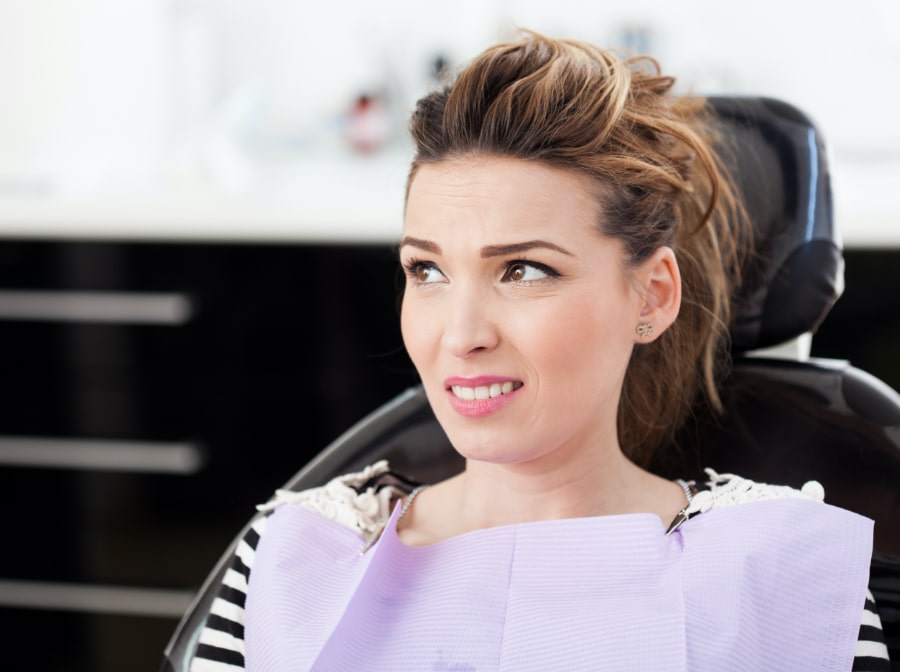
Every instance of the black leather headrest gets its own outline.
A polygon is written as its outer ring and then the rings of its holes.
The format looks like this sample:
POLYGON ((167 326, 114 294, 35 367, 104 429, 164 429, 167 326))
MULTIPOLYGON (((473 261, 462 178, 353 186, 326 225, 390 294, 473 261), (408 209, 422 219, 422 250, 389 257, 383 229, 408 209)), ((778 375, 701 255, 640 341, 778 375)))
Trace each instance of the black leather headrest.
POLYGON ((735 297, 731 330, 733 352, 739 353, 780 344, 807 332, 814 332, 839 296, 842 285, 843 262, 841 241, 834 225, 830 178, 823 138, 809 118, 794 107, 774 99, 710 97, 709 101, 723 125, 720 151, 744 198, 754 231, 756 254, 742 272, 743 284, 735 297))

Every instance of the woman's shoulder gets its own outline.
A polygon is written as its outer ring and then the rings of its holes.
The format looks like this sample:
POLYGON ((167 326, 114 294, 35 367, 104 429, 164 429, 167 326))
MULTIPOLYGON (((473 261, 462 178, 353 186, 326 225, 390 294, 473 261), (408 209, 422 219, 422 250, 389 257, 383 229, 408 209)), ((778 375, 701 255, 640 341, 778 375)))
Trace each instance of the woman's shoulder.
POLYGON ((697 512, 702 512, 757 501, 777 499, 802 499, 823 502, 825 498, 824 488, 818 481, 812 480, 806 482, 799 489, 786 485, 772 484, 753 480, 735 474, 727 473, 720 474, 712 469, 705 469, 708 479, 704 484, 697 488, 690 502, 691 508, 697 512))
POLYGON ((823 503, 825 495, 824 489, 818 481, 811 480, 804 483, 800 489, 785 485, 779 485, 756 481, 735 474, 727 473, 720 474, 708 467, 705 471, 709 480, 699 486, 693 481, 678 480, 688 495, 688 505, 677 514, 668 527, 666 534, 671 534, 689 519, 712 510, 729 508, 742 504, 767 500, 778 500, 799 499, 823 503))
POLYGON ((279 489, 268 502, 256 508, 267 515, 282 506, 299 506, 316 513, 338 524, 367 536, 381 528, 388 519, 395 502, 410 490, 413 484, 391 471, 387 461, 383 460, 366 467, 362 470, 335 477, 324 485, 299 491, 279 489))

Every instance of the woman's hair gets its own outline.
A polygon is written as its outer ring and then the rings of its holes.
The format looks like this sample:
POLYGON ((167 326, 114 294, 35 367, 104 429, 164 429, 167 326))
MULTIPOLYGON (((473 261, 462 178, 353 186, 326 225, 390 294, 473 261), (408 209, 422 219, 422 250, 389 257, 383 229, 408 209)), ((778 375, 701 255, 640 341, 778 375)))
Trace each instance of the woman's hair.
POLYGON ((490 47, 460 73, 453 83, 420 99, 409 125, 416 148, 408 185, 421 165, 472 155, 511 157, 568 169, 590 176, 597 186, 598 230, 624 243, 630 267, 641 263, 663 245, 674 249, 683 280, 682 308, 677 321, 654 342, 635 347, 624 384, 618 414, 619 441, 627 456, 646 467, 658 449, 671 441, 701 393, 715 409, 721 405, 716 385, 727 359, 730 298, 739 278, 739 252, 746 247, 748 237, 742 205, 712 146, 711 118, 704 100, 673 95, 674 78, 660 74, 658 63, 649 58, 620 59, 610 52, 580 41, 550 39, 528 32, 521 41, 490 47))

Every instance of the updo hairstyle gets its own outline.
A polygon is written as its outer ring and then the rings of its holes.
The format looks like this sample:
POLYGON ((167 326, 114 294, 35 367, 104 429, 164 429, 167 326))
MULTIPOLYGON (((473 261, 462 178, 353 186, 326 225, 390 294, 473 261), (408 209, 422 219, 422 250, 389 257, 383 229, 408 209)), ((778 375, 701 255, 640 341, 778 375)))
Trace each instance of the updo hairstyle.
POLYGON ((644 57, 622 59, 610 52, 580 41, 551 39, 529 32, 520 41, 490 47, 463 70, 451 84, 420 99, 409 125, 416 149, 408 186, 421 165, 470 156, 507 157, 532 161, 589 175, 596 186, 598 232, 623 241, 629 266, 637 266, 663 245, 673 248, 683 280, 682 307, 676 322, 653 342, 635 346, 626 376, 617 418, 620 446, 635 463, 648 467, 657 451, 671 442, 700 396, 715 409, 722 407, 716 385, 727 366, 730 299, 739 280, 741 253, 748 245, 747 225, 736 191, 712 146, 716 142, 711 115, 703 99, 673 94, 674 78, 662 75, 655 60, 644 57))

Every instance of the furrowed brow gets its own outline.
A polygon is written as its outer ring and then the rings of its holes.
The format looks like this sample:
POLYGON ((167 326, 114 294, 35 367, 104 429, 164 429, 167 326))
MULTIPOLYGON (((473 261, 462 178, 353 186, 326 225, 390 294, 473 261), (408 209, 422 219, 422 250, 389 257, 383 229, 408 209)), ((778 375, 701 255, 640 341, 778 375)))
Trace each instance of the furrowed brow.
POLYGON ((504 245, 494 245, 486 246, 481 249, 481 254, 482 258, 486 258, 519 253, 541 248, 553 250, 569 256, 574 256, 571 252, 553 243, 541 240, 532 240, 523 242, 504 245))
POLYGON ((430 241, 407 236, 402 239, 399 247, 410 246, 429 252, 440 255, 441 253, 441 248, 437 244, 430 241))

